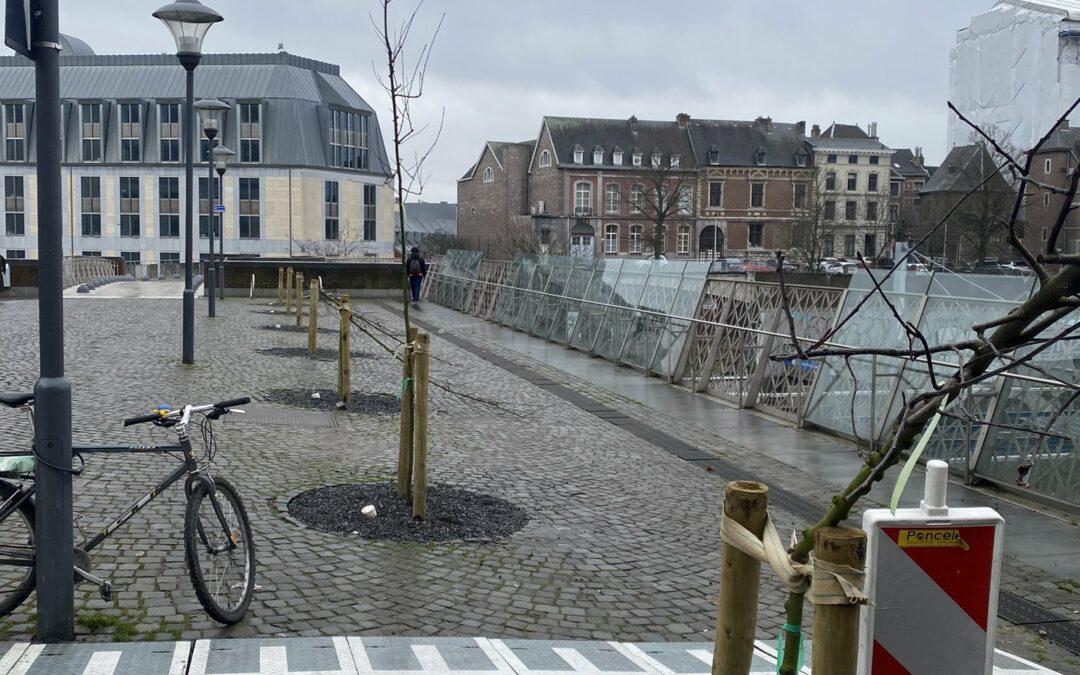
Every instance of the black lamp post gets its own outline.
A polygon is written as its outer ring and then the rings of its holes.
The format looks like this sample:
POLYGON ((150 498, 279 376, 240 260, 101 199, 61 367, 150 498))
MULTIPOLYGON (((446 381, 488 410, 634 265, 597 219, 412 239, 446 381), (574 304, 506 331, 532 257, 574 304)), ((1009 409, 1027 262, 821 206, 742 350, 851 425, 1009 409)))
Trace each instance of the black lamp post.
POLYGON ((210 27, 215 23, 222 21, 222 15, 196 0, 177 0, 158 9, 153 15, 165 24, 176 42, 178 59, 186 72, 186 97, 182 128, 186 169, 185 220, 185 287, 183 297, 183 338, 182 359, 185 364, 194 364, 194 290, 192 286, 192 253, 193 249, 192 210, 194 151, 194 71, 200 62, 203 40, 210 27))
MULTIPOLYGON (((212 150, 213 157, 212 161, 218 174, 218 193, 221 197, 221 203, 224 204, 224 189, 223 178, 229 164, 235 160, 236 153, 225 146, 219 145, 212 150)), ((221 237, 219 251, 218 271, 219 287, 221 293, 220 297, 224 300, 224 293, 225 279, 222 261, 224 257, 223 246, 224 213, 217 215, 218 229, 221 237)))
POLYGON ((222 119, 229 106, 224 102, 214 99, 204 99, 194 103, 194 108, 198 110, 202 128, 208 142, 208 181, 207 185, 208 195, 208 224, 209 254, 207 267, 206 284, 208 303, 208 317, 214 317, 216 310, 216 281, 214 263, 215 216, 213 211, 215 204, 215 183, 214 179, 215 141, 222 126, 222 119))

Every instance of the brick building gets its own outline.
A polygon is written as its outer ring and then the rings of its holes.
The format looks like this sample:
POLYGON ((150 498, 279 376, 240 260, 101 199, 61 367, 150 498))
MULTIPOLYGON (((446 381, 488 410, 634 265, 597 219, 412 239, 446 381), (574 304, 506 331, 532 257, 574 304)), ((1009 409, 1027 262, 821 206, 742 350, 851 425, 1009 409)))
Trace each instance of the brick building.
POLYGON ((893 154, 888 219, 895 240, 905 240, 918 224, 918 210, 920 194, 930 179, 931 175, 925 164, 922 148, 916 147, 913 151, 909 149, 896 149, 893 154))
MULTIPOLYGON (((1080 164, 1080 128, 1071 128, 1066 120, 1036 154, 1032 164, 1032 177, 1041 183, 1063 189, 1067 189, 1071 174, 1080 164)), ((1027 199, 1025 213, 1027 224, 1025 231, 1025 240, 1030 248, 1039 251, 1045 250, 1047 239, 1056 221, 1065 197, 1042 188, 1030 188, 1033 195, 1027 199)), ((1080 216, 1076 210, 1068 215, 1065 225, 1057 241, 1057 250, 1064 253, 1080 253, 1080 216)))

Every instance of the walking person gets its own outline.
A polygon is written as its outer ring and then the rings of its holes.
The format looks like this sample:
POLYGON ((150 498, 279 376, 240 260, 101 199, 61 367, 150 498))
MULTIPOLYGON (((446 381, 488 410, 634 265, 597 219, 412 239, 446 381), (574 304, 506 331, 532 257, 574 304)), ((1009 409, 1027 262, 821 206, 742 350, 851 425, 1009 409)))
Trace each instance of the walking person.
POLYGON ((423 280, 427 273, 428 269, 428 265, 420 253, 420 248, 414 246, 411 250, 406 266, 410 286, 412 303, 414 308, 419 308, 420 294, 423 280))

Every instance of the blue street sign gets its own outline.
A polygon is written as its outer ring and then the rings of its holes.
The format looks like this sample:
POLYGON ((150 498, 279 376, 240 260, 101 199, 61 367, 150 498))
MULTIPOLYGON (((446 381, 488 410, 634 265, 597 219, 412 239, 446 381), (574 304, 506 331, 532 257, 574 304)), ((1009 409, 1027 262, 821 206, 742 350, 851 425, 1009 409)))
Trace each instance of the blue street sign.
POLYGON ((224 205, 220 204, 215 204, 213 207, 213 212, 216 213, 225 213, 226 209, 224 205))

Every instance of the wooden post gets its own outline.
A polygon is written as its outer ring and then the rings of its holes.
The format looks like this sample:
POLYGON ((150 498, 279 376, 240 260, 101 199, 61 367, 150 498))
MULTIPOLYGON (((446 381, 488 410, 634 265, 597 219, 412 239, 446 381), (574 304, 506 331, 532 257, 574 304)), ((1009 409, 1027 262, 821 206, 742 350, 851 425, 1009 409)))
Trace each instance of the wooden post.
MULTIPOLYGON (((815 604, 813 622, 812 673, 834 673, 838 675, 855 675, 858 663, 860 604, 815 604)), ((866 534, 863 530, 849 526, 819 528, 815 538, 814 556, 817 561, 847 566, 860 570, 864 569, 866 554, 866 534)))
POLYGON ((413 497, 412 502, 414 519, 426 519, 426 484, 428 393, 429 353, 429 336, 425 333, 418 333, 412 356, 413 360, 414 399, 413 404, 413 497))
MULTIPOLYGON (((712 675, 724 675, 749 672, 753 655, 760 579, 760 563, 754 558, 724 542, 722 550, 722 567, 712 670, 712 675)), ((762 537, 767 517, 768 488, 764 484, 748 481, 734 481, 727 484, 723 510, 725 515, 743 526, 758 538, 762 537)))
POLYGON ((294 276, 293 270, 290 266, 286 271, 285 300, 285 306, 286 314, 291 313, 292 291, 293 278, 294 276))
POLYGON ((303 287, 303 274, 297 271, 295 283, 296 297, 296 324, 298 327, 302 327, 303 321, 303 305, 302 301, 303 287))
POLYGON ((351 310, 348 295, 341 295, 339 307, 340 320, 339 329, 339 351, 338 388, 339 408, 348 403, 351 389, 350 376, 350 358, 349 337, 351 330, 351 310))
POLYGON ((278 269, 278 305, 284 305, 284 268, 280 267, 278 269))
POLYGON ((416 340, 418 329, 414 326, 409 326, 403 361, 403 374, 401 404, 399 448, 397 474, 397 493, 401 498, 411 502, 412 468, 413 410, 412 347, 416 340))
POLYGON ((309 314, 308 349, 310 355, 315 355, 317 348, 318 300, 320 290, 318 277, 313 276, 309 284, 310 297, 309 314))

